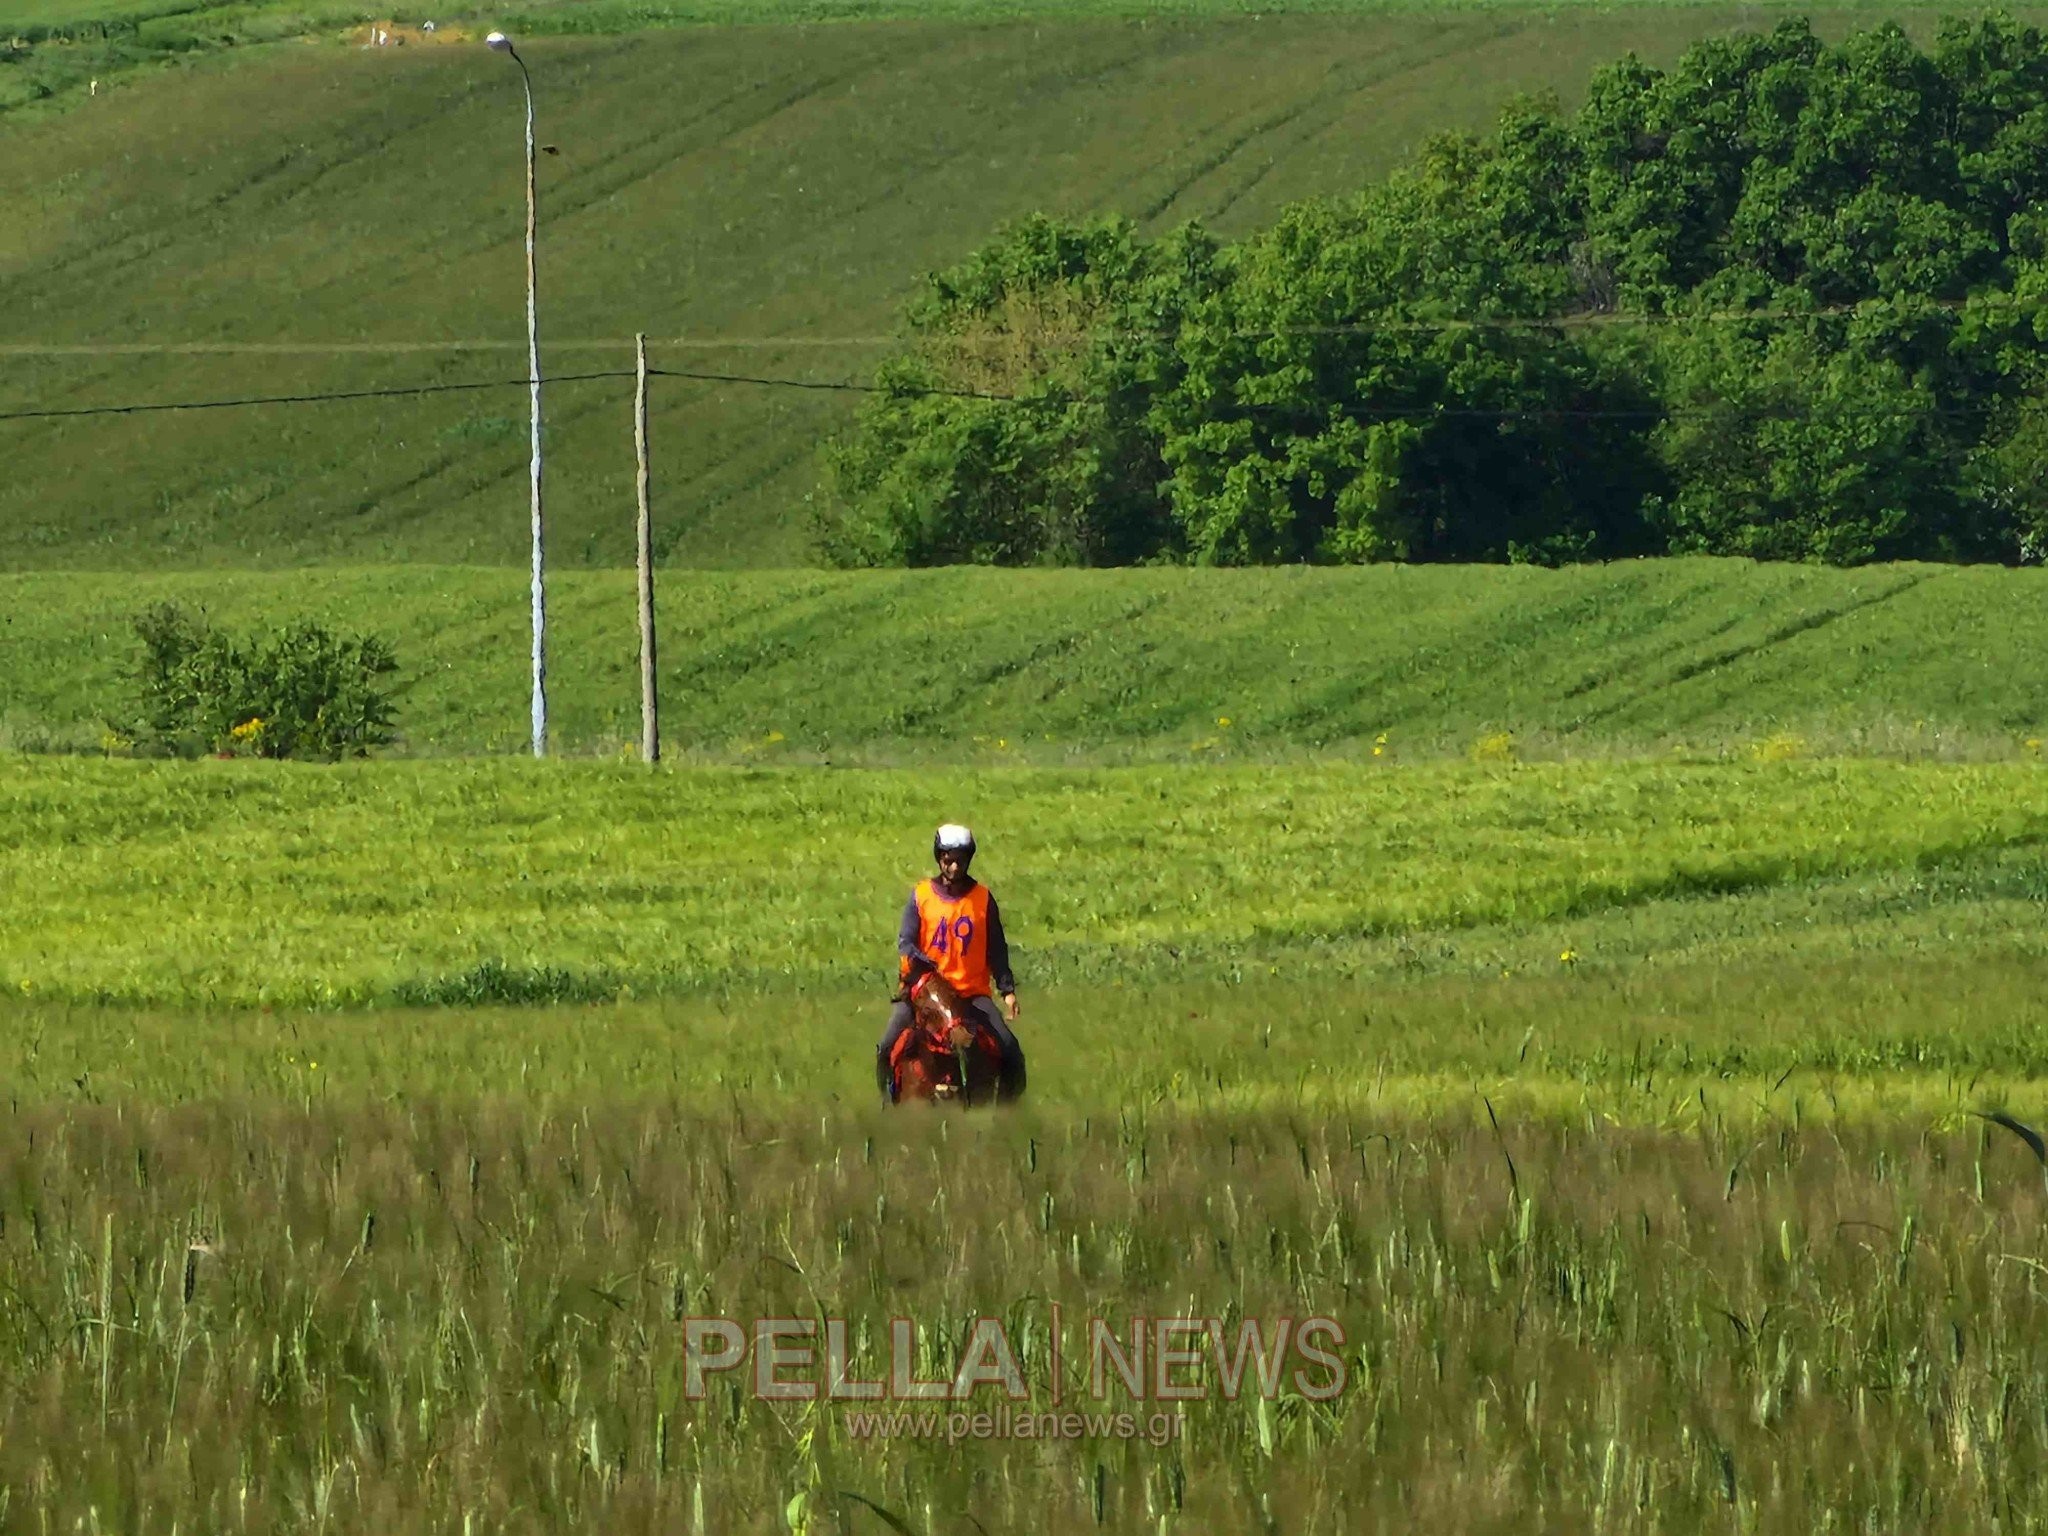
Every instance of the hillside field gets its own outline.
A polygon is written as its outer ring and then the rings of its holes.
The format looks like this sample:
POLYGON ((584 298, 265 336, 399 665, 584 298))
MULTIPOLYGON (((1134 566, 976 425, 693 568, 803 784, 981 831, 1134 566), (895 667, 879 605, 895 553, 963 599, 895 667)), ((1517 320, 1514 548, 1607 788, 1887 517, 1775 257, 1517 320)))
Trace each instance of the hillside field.
MULTIPOLYGON (((0 421, 0 569, 518 561, 525 547, 520 100, 515 72, 477 46, 362 49, 332 29, 291 41, 185 55, 174 67, 126 73, 58 110, 0 116, 0 162, 34 168, 0 193, 0 411, 486 382, 476 393, 64 421, 0 421)), ((1382 173, 1432 131, 1483 125, 1516 90, 1580 91, 1591 70, 1632 50, 1665 61, 1702 34, 1769 24, 1770 7, 1439 8, 1361 13, 975 20, 986 12, 814 25, 695 26, 530 40, 543 138, 541 268, 545 365, 556 376, 628 369, 633 332, 650 334, 656 367, 835 384, 867 379, 922 273, 960 260, 1015 215, 1123 212, 1152 233, 1194 218, 1239 234, 1305 195, 1342 192, 1382 173)), ((853 395, 662 378, 653 393, 658 546, 669 564, 728 567, 805 564, 821 441, 847 423, 853 395)), ((632 470, 628 379, 561 382, 549 393, 551 529, 559 562, 611 566, 629 559, 632 470)), ((623 11, 561 11, 540 24, 617 26, 623 11)), ((1815 13, 1835 32, 1879 14, 1859 7, 1815 13)))
MULTIPOLYGON (((1466 755, 1484 734, 1511 731, 1518 755, 1579 757, 1663 751, 1747 759, 1777 736, 1779 753, 2001 758, 2036 754, 2048 727, 2048 685, 2036 660, 2048 643, 2048 577, 2035 570, 1896 565, 1849 571, 1699 558, 1564 569, 1435 567, 1265 571, 665 573, 658 589, 665 743, 678 758, 755 763, 952 761, 1067 763, 1343 756, 1396 759, 1466 755)), ((234 628, 310 618, 388 636, 399 652, 401 752, 430 755, 521 750, 527 745, 528 621, 525 575, 506 569, 392 567, 264 573, 0 575, 0 747, 101 752, 106 718, 123 713, 139 648, 130 621, 148 603, 175 598, 234 628)), ((614 755, 640 738, 636 611, 630 572, 560 571, 551 586, 551 702, 558 751, 614 755)))

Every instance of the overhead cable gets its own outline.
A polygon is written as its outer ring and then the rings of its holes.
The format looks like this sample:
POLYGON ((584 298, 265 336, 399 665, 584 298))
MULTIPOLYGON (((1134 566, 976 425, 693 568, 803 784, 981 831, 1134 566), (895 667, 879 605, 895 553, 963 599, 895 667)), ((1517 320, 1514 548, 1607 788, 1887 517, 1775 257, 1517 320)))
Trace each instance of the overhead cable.
MULTIPOLYGON (((292 406, 411 397, 460 392, 529 387, 529 378, 447 383, 314 393, 221 398, 201 400, 136 402, 78 407, 0 410, 0 422, 61 419, 274 406, 292 406)), ((842 381, 819 381, 690 370, 649 369, 650 375, 708 382, 844 393, 936 396, 1017 402, 1022 397, 940 387, 890 386, 842 381)), ((541 383, 550 385, 635 376, 635 369, 595 371, 544 377, 541 383)))
MULTIPOLYGON (((1583 421, 1880 419, 1884 420, 1963 418, 1996 414, 2000 405, 1971 406, 1823 404, 1792 407, 1732 405, 1619 408, 1609 407, 1550 407, 1378 406, 1362 403, 1342 408, 1344 417, 1357 420, 1396 421, 1475 419, 1498 421, 1583 421)), ((0 410, 0 423, 243 408, 314 405, 529 387, 529 379, 519 378, 316 393, 128 403, 76 407, 0 410)), ((1083 396, 1025 396, 955 388, 803 379, 699 370, 649 369, 650 376, 745 386, 903 398, 938 397, 1030 405, 1064 405, 1083 396)), ((1231 402, 1224 408, 1228 413, 1326 417, 1328 406, 1231 402)), ((606 370, 544 377, 544 385, 633 377, 634 370, 606 370)))
MULTIPOLYGON (((1488 316, 1394 317, 1324 324, 1215 328, 1204 333, 1237 340, 1379 334, 1429 334, 1456 331, 1527 331, 1759 323, 1896 316, 1898 308, 1887 300, 1808 308, 1761 308, 1687 312, 1626 312, 1592 309, 1551 316, 1488 316)), ((524 339, 468 339, 352 341, 0 342, 0 357, 384 355, 525 350, 524 339)), ((651 349, 703 351, 868 348, 907 345, 918 338, 901 334, 677 336, 647 340, 651 349)), ((2041 309, 2048 296, 1990 295, 1960 300, 1912 300, 1913 308, 1944 313, 2041 309)), ((1105 326, 1081 331, 1033 331, 1032 340, 1055 343, 1104 339, 1171 340, 1180 333, 1170 330, 1105 326)), ((573 338, 549 341, 549 350, 633 351, 635 337, 573 338)), ((989 340, 1008 339, 1014 332, 991 331, 989 340)), ((955 334, 943 338, 956 343, 980 338, 955 334)))

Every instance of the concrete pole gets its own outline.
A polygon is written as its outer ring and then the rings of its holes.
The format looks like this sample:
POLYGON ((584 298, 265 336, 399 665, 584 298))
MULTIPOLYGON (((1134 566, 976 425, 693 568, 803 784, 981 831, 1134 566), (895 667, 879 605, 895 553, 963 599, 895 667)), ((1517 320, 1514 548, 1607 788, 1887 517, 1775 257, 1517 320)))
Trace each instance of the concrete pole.
POLYGON ((542 463, 541 377, 537 327, 536 233, 537 209, 535 121, 530 73, 506 35, 494 32, 486 40, 488 47, 507 53, 520 68, 525 97, 526 207, 525 253, 530 405, 531 595, 532 636, 531 649, 532 685, 531 716, 532 752, 537 758, 547 756, 547 726, 542 463))
POLYGON ((647 429, 647 352, 644 332, 636 335, 635 441, 637 472, 637 562, 643 731, 641 747, 642 761, 651 764, 660 761, 651 516, 651 481, 647 429))

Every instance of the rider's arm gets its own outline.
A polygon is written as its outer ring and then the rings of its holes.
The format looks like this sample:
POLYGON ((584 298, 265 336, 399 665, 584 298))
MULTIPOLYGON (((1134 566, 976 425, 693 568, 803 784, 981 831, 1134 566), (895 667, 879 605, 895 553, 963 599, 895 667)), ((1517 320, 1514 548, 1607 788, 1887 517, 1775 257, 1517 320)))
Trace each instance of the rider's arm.
POLYGON ((913 977, 921 970, 937 970, 936 962, 921 948, 921 922, 914 891, 906 903, 899 927, 899 955, 910 962, 913 977))
POLYGON ((987 952, 991 974, 998 993, 1007 996, 1013 994, 1016 989, 1007 942, 995 896, 991 893, 988 900, 987 917, 988 925, 987 952))

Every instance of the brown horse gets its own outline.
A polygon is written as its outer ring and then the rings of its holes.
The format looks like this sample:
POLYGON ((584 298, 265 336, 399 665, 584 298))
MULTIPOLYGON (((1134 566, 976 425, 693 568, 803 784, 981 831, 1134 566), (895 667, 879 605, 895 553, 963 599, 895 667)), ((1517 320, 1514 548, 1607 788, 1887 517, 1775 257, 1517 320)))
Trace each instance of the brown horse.
POLYGON ((942 976, 929 972, 912 987, 913 1023, 899 1038, 890 1058, 898 1102, 921 1100, 978 1104, 995 1100, 1000 1080, 1001 1044, 977 1009, 942 976))

